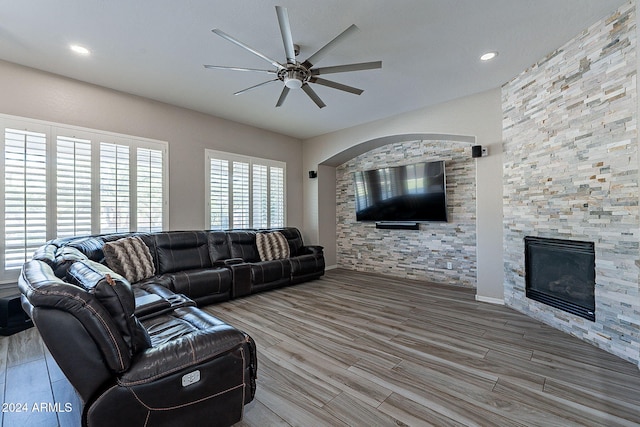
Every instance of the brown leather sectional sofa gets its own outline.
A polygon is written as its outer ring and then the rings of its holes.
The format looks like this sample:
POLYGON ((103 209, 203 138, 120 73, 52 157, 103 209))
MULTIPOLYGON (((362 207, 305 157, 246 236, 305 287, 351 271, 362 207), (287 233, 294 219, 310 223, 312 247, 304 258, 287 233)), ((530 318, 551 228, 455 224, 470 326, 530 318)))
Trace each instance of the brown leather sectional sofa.
POLYGON ((324 258, 321 246, 304 246, 300 233, 295 227, 270 230, 197 231, 117 234, 56 239, 42 246, 23 267, 19 281, 24 309, 29 314, 54 358, 84 402, 83 424, 89 426, 124 425, 132 426, 179 425, 231 425, 241 419, 244 405, 254 398, 257 363, 255 343, 247 334, 205 312, 197 307, 317 278, 324 274, 324 258), (112 247, 133 238, 140 239, 149 258, 145 268, 153 274, 134 282, 109 266, 112 247), (268 236, 280 237, 286 256, 275 259, 264 259, 264 250, 256 244, 256 237, 268 236))

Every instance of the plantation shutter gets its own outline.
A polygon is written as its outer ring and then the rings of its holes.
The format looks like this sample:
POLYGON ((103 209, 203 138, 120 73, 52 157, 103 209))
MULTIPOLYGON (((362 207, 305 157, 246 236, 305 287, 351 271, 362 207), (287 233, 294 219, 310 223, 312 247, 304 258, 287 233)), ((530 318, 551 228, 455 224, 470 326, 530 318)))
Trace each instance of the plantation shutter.
POLYGON ((270 203, 270 210, 269 227, 285 227, 285 208, 284 175, 284 168, 281 167, 269 166, 269 181, 270 195, 269 199, 270 203))
POLYGON ((237 228, 247 228, 251 227, 250 218, 250 210, 249 163, 234 161, 232 164, 232 208, 233 217, 232 222, 232 227, 237 228))
POLYGON ((143 148, 137 148, 137 155, 137 231, 154 232, 161 231, 163 228, 164 193, 163 172, 163 154, 162 150, 143 148))
POLYGON ((253 185, 253 227, 258 228, 267 228, 269 223, 269 210, 268 177, 268 169, 267 165, 255 164, 253 166, 253 175, 252 179, 253 185))
POLYGON ((92 230, 92 171, 91 166, 92 158, 91 141, 77 138, 58 136, 56 146, 56 216, 57 232, 56 237, 62 237, 91 234, 92 230))
POLYGON ((210 228, 215 229, 229 229, 229 162, 226 160, 210 158, 210 169, 210 228))
POLYGON ((100 233, 129 232, 130 230, 129 150, 129 146, 102 142, 100 146, 100 233))
POLYGON ((5 128, 4 151, 4 270, 20 269, 23 263, 30 259, 35 249, 47 240, 47 145, 46 134, 37 132, 5 128))

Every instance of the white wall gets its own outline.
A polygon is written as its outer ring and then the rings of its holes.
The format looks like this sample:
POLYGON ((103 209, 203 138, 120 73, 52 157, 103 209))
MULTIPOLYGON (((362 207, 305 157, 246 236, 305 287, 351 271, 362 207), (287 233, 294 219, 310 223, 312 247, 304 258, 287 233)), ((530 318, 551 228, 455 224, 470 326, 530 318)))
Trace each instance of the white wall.
POLYGON ((500 89, 494 90, 429 108, 408 113, 307 140, 300 144, 299 140, 204 114, 0 61, 0 113, 13 115, 168 141, 169 153, 170 229, 200 229, 205 225, 204 178, 204 149, 208 148, 283 161, 287 163, 288 224, 301 228, 308 243, 320 243, 327 247, 327 265, 335 265, 335 185, 327 184, 332 178, 308 179, 307 171, 314 169, 326 174, 327 169, 319 166, 326 160, 353 146, 377 138, 404 133, 434 133, 475 136, 479 144, 489 147, 490 156, 478 160, 478 218, 478 297, 502 299, 502 274, 501 113, 500 89), (322 193, 318 193, 320 182, 322 193))
MULTIPOLYGON (((318 225, 319 235, 333 235, 335 240, 336 232, 336 209, 327 209, 323 211, 323 216, 320 220, 318 225)), ((319 165, 318 170, 318 187, 323 188, 336 188, 336 168, 324 165, 319 165)), ((336 192, 324 191, 318 195, 318 204, 322 206, 336 206, 336 192)), ((332 268, 336 265, 336 245, 325 247, 324 252, 327 267, 332 268)))
MULTIPOLYGON (((303 170, 317 170, 319 165, 336 155, 359 144, 380 138, 402 134, 435 134, 466 135, 475 137, 477 143, 489 148, 489 156, 477 160, 477 258, 478 266, 477 299, 499 302, 503 300, 502 207, 502 124, 501 91, 497 89, 459 99, 436 106, 407 113, 305 140, 303 144, 303 170)), ((328 191, 335 193, 335 186, 322 185, 326 181, 306 179, 304 183, 304 236, 306 241, 334 248, 336 244, 335 233, 326 232, 329 228, 326 219, 331 217, 330 211, 335 211, 335 207, 326 203, 328 191)), ((326 263, 330 265, 336 261, 328 258, 326 263)))
POLYGON ((170 229, 202 229, 205 225, 205 171, 204 152, 206 148, 283 161, 287 164, 288 225, 302 227, 302 166, 300 160, 302 156, 301 142, 297 139, 148 99, 130 95, 6 62, 0 61, 0 113, 167 141, 169 145, 169 211, 170 229))

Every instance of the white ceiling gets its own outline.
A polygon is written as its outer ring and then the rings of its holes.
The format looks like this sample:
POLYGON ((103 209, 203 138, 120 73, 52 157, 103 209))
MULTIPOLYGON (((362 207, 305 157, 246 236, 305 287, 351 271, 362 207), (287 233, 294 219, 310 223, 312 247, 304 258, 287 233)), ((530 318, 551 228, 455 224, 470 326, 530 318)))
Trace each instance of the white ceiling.
POLYGON ((228 0, 0 0, 0 59, 203 112, 303 139, 428 106, 500 86, 627 1, 625 0, 228 0), (328 75, 327 79, 364 89, 360 96, 317 85, 312 86, 328 107, 320 109, 301 91, 291 92, 282 107, 274 108, 281 91, 281 83, 274 83, 237 96, 232 93, 272 78, 267 74, 205 69, 204 64, 270 69, 269 63, 212 33, 211 29, 218 28, 268 56, 286 62, 275 9, 276 5, 287 6, 294 42, 301 46, 300 61, 305 59, 349 26, 355 23, 361 31, 339 45, 316 65, 320 67, 383 60, 382 69, 328 75), (93 51, 89 57, 81 57, 68 50, 71 43, 82 44, 93 51), (490 50, 499 51, 499 57, 483 64, 478 56, 490 50))

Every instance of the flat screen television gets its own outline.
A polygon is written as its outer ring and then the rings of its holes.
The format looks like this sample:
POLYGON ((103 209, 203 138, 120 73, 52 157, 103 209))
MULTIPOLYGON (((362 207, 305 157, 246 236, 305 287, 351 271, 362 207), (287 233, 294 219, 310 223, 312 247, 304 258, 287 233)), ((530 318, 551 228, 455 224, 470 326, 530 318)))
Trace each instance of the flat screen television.
POLYGON ((432 161, 401 166, 354 172, 355 197, 356 205, 356 221, 426 222, 431 221, 447 221, 446 182, 444 161, 432 161))

